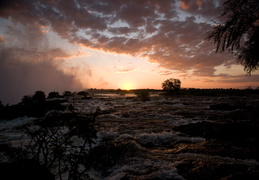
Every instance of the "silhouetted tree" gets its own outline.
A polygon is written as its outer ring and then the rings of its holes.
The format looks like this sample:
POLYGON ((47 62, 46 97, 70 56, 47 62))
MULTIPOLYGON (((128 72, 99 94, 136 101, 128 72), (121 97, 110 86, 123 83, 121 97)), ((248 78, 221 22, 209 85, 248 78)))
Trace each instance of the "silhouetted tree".
POLYGON ((26 95, 24 96, 23 97, 21 101, 21 104, 26 105, 31 105, 33 101, 32 100, 32 96, 26 95))
POLYGON ((97 137, 98 125, 96 121, 99 111, 87 114, 69 113, 60 113, 54 112, 43 118, 39 119, 33 123, 25 124, 19 128, 24 131, 29 141, 27 144, 23 144, 19 147, 8 146, 4 149, 5 155, 9 160, 15 162, 19 160, 25 160, 30 159, 34 160, 45 167, 47 167, 50 172, 56 176, 56 179, 64 179, 64 175, 66 175, 68 180, 75 180, 90 179, 86 169, 92 165, 87 162, 88 151, 92 149, 92 145, 95 144, 95 140, 97 137))
POLYGON ((36 102, 44 102, 46 100, 46 96, 44 92, 42 91, 36 91, 34 95, 32 97, 33 101, 36 102))
POLYGON ((4 106, 0 100, 0 108, 1 110, 4 106))
POLYGON ((76 94, 83 97, 86 97, 90 94, 86 91, 80 91, 76 94))
POLYGON ((48 95, 48 99, 55 98, 59 98, 60 97, 59 92, 50 92, 48 95))
POLYGON ((68 97, 68 96, 72 96, 72 95, 71 91, 64 91, 63 94, 63 96, 68 97))
POLYGON ((259 63, 259 4, 259 0, 227 0, 224 4, 224 10, 221 15, 226 21, 222 22, 215 26, 212 32, 210 32, 207 38, 214 41, 217 46, 216 52, 221 51, 221 52, 226 50, 237 55, 237 61, 241 63, 248 75, 251 75, 251 72, 259 68, 259 63))
POLYGON ((166 80, 162 83, 162 89, 167 91, 170 92, 171 92, 175 91, 180 90, 181 86, 181 81, 178 79, 171 78, 166 80))

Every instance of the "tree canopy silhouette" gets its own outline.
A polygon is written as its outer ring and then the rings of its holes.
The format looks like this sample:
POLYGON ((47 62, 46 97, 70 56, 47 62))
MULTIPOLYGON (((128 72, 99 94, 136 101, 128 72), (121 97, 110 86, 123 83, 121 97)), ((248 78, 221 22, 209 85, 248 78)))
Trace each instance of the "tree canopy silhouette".
POLYGON ((254 71, 258 69, 259 65, 259 0, 227 0, 224 4, 224 10, 221 15, 225 20, 214 27, 213 31, 209 33, 207 39, 213 40, 217 47, 216 52, 221 51, 221 52, 226 50, 237 55, 237 61, 243 65, 244 69, 249 76, 254 71))
POLYGON ((166 80, 162 83, 162 89, 168 91, 168 93, 175 91, 180 90, 181 86, 181 81, 178 79, 170 78, 166 80))

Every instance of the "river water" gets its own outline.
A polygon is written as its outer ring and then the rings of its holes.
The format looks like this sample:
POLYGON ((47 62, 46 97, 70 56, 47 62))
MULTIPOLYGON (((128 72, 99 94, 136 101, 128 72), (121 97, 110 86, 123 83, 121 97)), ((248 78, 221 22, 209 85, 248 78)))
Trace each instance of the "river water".
POLYGON ((181 179, 233 179, 244 176, 247 179, 257 178, 259 162, 252 156, 241 157, 237 154, 243 153, 245 147, 233 145, 228 142, 197 136, 193 136, 174 130, 176 127, 194 123, 215 122, 236 119, 236 114, 245 111, 239 108, 227 111, 225 110, 211 110, 210 106, 214 104, 225 103, 232 104, 243 104, 248 107, 252 104, 258 104, 258 100, 253 97, 167 97, 152 95, 150 101, 141 101, 133 96, 117 96, 103 98, 94 98, 89 100, 74 102, 79 111, 89 111, 94 107, 99 108, 106 113, 102 115, 97 119, 100 126, 100 130, 98 134, 98 145, 104 147, 101 152, 96 155, 100 157, 102 164, 99 171, 94 170, 89 172, 94 179, 181 179), (233 155, 232 151, 238 155, 233 155))
MULTIPOLYGON (((205 126, 211 123, 215 123, 224 127, 228 127, 229 123, 237 122, 250 121, 243 124, 246 125, 253 121, 258 122, 258 117, 254 114, 259 103, 259 98, 251 96, 239 97, 220 96, 216 97, 197 96, 185 96, 169 97, 153 94, 149 101, 141 101, 133 94, 120 95, 114 94, 100 94, 90 99, 85 99, 71 98, 67 104, 73 104, 77 111, 85 113, 99 109, 102 113, 97 119, 99 127, 95 146, 90 155, 94 161, 92 166, 88 173, 91 178, 98 180, 104 179, 109 180, 152 180, 159 179, 163 180, 180 179, 249 179, 257 179, 259 175, 258 146, 254 144, 258 142, 257 133, 243 139, 241 134, 242 142, 229 137, 234 133, 225 129, 221 131, 212 126, 205 126), (224 103, 236 108, 212 110, 210 105, 221 104, 224 103), (204 125, 205 129, 201 130, 199 125, 204 125), (185 127, 183 132, 177 127, 185 127), (194 130, 192 126, 187 125, 198 125, 194 130), (228 140, 223 140, 225 135, 228 140), (193 133, 185 133, 189 131, 193 133)), ((18 118, 18 119, 7 121, 1 121, 1 142, 14 141, 20 136, 12 131, 13 126, 34 120, 36 118, 18 118)), ((259 123, 254 123, 257 129, 259 123)))

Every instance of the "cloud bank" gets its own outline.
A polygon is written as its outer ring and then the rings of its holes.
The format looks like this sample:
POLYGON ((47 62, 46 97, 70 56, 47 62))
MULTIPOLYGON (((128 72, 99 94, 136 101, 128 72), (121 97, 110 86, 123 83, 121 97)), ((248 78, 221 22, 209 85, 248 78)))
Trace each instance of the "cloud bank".
POLYGON ((0 82, 1 86, 0 91, 0 98, 3 103, 15 103, 19 102, 24 95, 28 94, 32 94, 38 90, 42 90, 46 92, 55 91, 63 92, 65 89, 70 90, 75 90, 82 86, 77 81, 73 76, 64 74, 61 70, 60 72, 53 63, 53 55, 46 52, 28 51, 24 51, 24 49, 12 48, 2 48, 0 51, 0 82), (39 60, 40 57, 46 57, 49 59, 39 60), (23 61, 24 58, 27 61, 23 61))
POLYGON ((220 1, 203 1, 199 0, 195 1, 186 0, 182 1, 168 0, 159 1, 153 0, 132 0, 128 1, 112 0, 98 0, 94 1, 72 0, 62 1, 40 0, 32 1, 28 0, 18 1, 13 0, 11 1, 6 1, 3 6, 1 16, 23 24, 32 32, 37 33, 42 32, 41 27, 47 27, 56 32, 62 37, 68 39, 73 42, 89 47, 117 53, 124 53, 134 55, 140 55, 148 57, 153 62, 158 62, 163 67, 182 71, 192 69, 200 75, 204 75, 213 74, 213 67, 222 64, 230 58, 227 56, 217 55, 213 54, 214 46, 209 42, 204 41, 207 32, 212 29, 211 20, 216 20, 221 10, 220 1), (205 19, 209 23, 204 23, 205 19))
POLYGON ((9 23, 6 27, 6 31, 5 36, 1 35, 0 39, 0 101, 4 104, 12 104, 20 102, 23 96, 32 94, 38 90, 42 90, 46 92, 55 91, 63 92, 65 90, 77 90, 83 88, 81 84, 73 74, 64 73, 58 65, 62 64, 62 59, 70 58, 70 55, 61 49, 57 48, 50 48, 48 41, 44 35, 44 32, 38 31, 31 31, 24 25, 20 23, 9 23))

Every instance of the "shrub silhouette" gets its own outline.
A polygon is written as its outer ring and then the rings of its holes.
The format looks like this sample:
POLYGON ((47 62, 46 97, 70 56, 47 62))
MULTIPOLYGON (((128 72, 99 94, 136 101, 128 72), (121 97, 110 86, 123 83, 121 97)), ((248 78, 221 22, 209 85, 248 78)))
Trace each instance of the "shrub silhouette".
POLYGON ((67 97, 72 96, 72 93, 69 91, 64 91, 63 94, 63 96, 67 97))
POLYGON ((42 91, 36 91, 34 95, 32 96, 32 100, 35 102, 44 102, 46 100, 46 96, 44 92, 42 91))
POLYGON ((79 91, 77 94, 77 95, 85 97, 86 97, 90 94, 86 91, 79 91))
POLYGON ((150 94, 148 90, 137 90, 135 93, 140 100, 142 101, 146 101, 150 100, 150 94))
POLYGON ((55 112, 46 117, 39 119, 34 123, 24 125, 21 128, 25 133, 30 142, 18 148, 10 147, 7 152, 7 156, 13 161, 28 159, 36 160, 40 164, 46 167, 57 177, 61 179, 66 174, 68 180, 90 179, 86 171, 87 169, 81 167, 86 167, 83 162, 85 162, 85 158, 94 143, 94 138, 96 138, 97 128, 96 120, 97 112, 88 114, 66 113, 59 113, 55 112))
POLYGON ((22 99, 20 104, 25 105, 30 105, 33 103, 32 96, 26 95, 25 95, 22 99))
POLYGON ((55 98, 59 98, 60 97, 59 92, 52 91, 54 92, 50 92, 48 95, 48 99, 55 98))
POLYGON ((85 91, 80 91, 76 94, 79 96, 83 99, 89 99, 92 98, 88 96, 90 95, 89 92, 85 91))
POLYGON ((8 106, 10 105, 3 106, 0 109, 0 119, 11 119, 24 116, 35 117, 43 117, 46 113, 47 112, 51 110, 63 110, 66 108, 61 103, 67 100, 58 100, 46 101, 45 93, 42 91, 36 91, 34 95, 33 96, 25 95, 22 99, 20 103, 14 105, 8 106))

